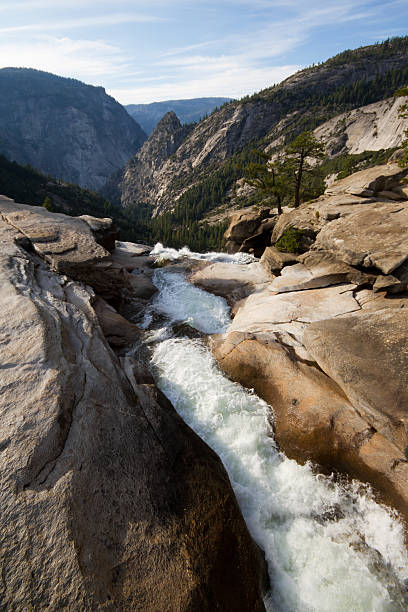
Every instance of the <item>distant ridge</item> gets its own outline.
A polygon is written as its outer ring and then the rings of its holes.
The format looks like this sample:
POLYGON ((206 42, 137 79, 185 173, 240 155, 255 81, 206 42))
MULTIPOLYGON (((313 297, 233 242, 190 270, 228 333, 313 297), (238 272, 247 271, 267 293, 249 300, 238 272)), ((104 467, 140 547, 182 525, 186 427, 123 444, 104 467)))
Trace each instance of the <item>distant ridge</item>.
POLYGON ((217 97, 206 97, 200 98, 164 101, 147 104, 132 104, 125 106, 130 115, 137 121, 149 136, 163 116, 168 112, 173 111, 177 116, 182 124, 190 123, 198 121, 211 112, 216 108, 221 106, 227 102, 231 101, 231 98, 217 97))

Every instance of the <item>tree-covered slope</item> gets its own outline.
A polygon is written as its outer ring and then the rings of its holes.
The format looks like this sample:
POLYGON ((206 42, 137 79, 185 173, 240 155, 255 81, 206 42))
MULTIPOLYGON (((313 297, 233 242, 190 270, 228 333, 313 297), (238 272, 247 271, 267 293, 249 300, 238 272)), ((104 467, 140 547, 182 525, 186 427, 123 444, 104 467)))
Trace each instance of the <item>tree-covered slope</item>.
POLYGON ((146 138, 145 133, 118 102, 108 95, 102 87, 94 87, 73 79, 64 78, 37 70, 21 68, 5 68, 0 70, 0 153, 22 164, 28 163, 54 176, 96 189, 101 188, 109 175, 122 166, 134 155, 146 138))
POLYGON ((126 206, 149 205, 155 215, 177 208, 190 209, 192 205, 197 209, 207 212, 222 201, 238 176, 237 164, 241 163, 242 156, 247 157, 253 147, 282 146, 304 130, 312 129, 343 112, 390 97, 398 87, 408 82, 408 37, 390 39, 382 43, 342 53, 319 65, 310 67, 293 75, 280 84, 238 101, 227 104, 196 125, 174 152, 159 164, 148 156, 149 140, 145 143, 140 151, 127 166, 122 184, 122 204, 126 206), (154 173, 150 172, 148 186, 139 181, 144 165, 148 168, 154 167, 154 173))

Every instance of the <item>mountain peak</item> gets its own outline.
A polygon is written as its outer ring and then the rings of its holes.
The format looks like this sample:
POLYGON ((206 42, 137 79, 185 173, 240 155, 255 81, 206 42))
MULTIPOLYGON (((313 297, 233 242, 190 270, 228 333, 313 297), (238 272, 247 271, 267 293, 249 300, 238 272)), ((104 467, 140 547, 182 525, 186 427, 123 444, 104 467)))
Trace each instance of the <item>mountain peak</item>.
POLYGON ((157 132, 162 132, 165 130, 169 132, 174 132, 181 128, 181 123, 179 119, 174 111, 168 111, 162 118, 157 125, 153 132, 153 134, 157 132))

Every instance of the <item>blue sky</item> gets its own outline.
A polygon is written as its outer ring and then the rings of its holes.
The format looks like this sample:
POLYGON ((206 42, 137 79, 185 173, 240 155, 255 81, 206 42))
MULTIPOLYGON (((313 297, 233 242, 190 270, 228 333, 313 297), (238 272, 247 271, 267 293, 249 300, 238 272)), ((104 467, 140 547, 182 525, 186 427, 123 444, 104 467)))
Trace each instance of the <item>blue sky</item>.
POLYGON ((342 50, 373 43, 391 36, 408 34, 408 0, 207 0, 145 0, 0 0, 0 49, 1 67, 10 66, 32 67, 75 78, 91 84, 104 86, 108 92, 124 104, 206 96, 242 97, 280 81, 300 68, 324 60, 342 50))

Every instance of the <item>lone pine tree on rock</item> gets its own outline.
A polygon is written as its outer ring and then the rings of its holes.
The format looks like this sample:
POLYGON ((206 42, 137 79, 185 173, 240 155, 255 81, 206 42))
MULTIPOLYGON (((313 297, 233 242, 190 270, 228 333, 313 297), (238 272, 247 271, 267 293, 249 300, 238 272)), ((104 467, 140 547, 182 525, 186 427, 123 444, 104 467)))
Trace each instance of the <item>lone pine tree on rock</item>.
POLYGON ((306 175, 313 175, 317 169, 316 160, 321 160, 325 158, 324 145, 315 136, 312 131, 307 131, 298 135, 285 149, 281 158, 273 161, 268 154, 262 151, 255 151, 262 161, 249 163, 245 169, 245 182, 258 190, 261 195, 270 199, 277 208, 279 215, 282 211, 282 201, 287 197, 288 193, 294 193, 294 206, 298 207, 301 200, 301 189, 306 175))
POLYGON ((286 159, 285 160, 286 167, 293 178, 295 187, 294 206, 298 207, 300 203, 301 185, 306 173, 310 173, 316 171, 316 164, 312 164, 312 160, 323 160, 325 156, 324 148, 324 144, 316 138, 312 131, 305 131, 297 136, 293 142, 288 145, 285 150, 286 159))

